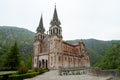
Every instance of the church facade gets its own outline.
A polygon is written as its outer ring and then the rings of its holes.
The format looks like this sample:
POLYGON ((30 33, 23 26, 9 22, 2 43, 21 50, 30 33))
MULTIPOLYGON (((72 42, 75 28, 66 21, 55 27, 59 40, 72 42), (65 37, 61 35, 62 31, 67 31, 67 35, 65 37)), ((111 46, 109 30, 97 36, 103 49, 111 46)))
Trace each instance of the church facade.
POLYGON ((57 14, 56 6, 54 10, 53 18, 50 23, 49 31, 46 33, 45 34, 45 29, 43 25, 43 20, 41 15, 41 17, 39 25, 37 28, 35 35, 34 47, 33 64, 33 68, 43 68, 54 69, 58 69, 59 67, 63 67, 67 68, 72 67, 90 67, 90 60, 89 55, 86 50, 85 45, 83 42, 80 42, 75 44, 71 44, 63 40, 62 29, 63 28, 59 25, 61 24, 57 14))

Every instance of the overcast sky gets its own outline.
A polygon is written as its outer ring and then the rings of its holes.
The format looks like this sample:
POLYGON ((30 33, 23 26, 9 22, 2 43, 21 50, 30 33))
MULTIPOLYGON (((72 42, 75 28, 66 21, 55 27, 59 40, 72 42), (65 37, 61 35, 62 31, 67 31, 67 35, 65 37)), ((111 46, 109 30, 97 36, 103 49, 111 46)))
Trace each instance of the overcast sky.
POLYGON ((58 16, 61 22, 61 26, 63 31, 62 33, 65 40, 79 39, 84 39, 93 38, 103 40, 120 40, 120 0, 0 0, 0 26, 15 26, 23 28, 25 28, 34 32, 36 32, 36 29, 39 23, 40 17, 42 12, 44 25, 47 31, 49 29, 51 18, 52 20, 55 4, 56 2, 56 4, 58 16))

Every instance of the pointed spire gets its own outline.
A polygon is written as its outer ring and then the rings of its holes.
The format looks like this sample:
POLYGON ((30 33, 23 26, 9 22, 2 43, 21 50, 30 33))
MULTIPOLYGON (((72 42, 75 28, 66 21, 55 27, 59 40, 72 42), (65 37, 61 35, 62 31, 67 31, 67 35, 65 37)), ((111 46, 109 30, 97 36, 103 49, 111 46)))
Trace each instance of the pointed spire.
POLYGON ((42 13, 41 15, 41 19, 40 20, 39 27, 43 28, 43 24, 42 13))
POLYGON ((55 3, 54 15, 53 13, 53 18, 50 24, 53 26, 55 25, 59 26, 61 24, 58 18, 56 6, 56 5, 55 3))
POLYGON ((56 21, 54 20, 58 21, 57 11, 56 8, 56 4, 55 6, 53 18, 53 21, 56 21))
POLYGON ((42 13, 41 16, 38 28, 37 27, 37 32, 41 32, 44 33, 45 29, 44 30, 43 24, 42 13))

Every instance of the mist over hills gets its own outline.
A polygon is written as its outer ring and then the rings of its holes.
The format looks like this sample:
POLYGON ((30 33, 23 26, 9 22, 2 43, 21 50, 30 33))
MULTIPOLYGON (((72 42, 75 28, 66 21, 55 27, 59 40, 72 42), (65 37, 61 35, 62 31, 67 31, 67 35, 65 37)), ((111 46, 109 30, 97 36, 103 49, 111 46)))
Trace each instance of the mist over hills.
MULTIPOLYGON (((0 26, 0 62, 4 56, 12 45, 13 45, 16 40, 17 42, 19 47, 20 53, 24 61, 26 62, 28 58, 32 53, 33 55, 33 49, 34 35, 35 33, 23 28, 14 27, 10 26, 0 26)), ((113 43, 115 43, 120 42, 120 40, 105 41, 93 39, 82 39, 82 40, 86 45, 86 48, 89 53, 91 62, 93 66, 96 62, 99 62, 104 55, 107 48, 113 43)), ((81 40, 81 39, 78 39, 74 40, 68 40, 66 41, 72 44, 78 42, 82 41, 81 40)))

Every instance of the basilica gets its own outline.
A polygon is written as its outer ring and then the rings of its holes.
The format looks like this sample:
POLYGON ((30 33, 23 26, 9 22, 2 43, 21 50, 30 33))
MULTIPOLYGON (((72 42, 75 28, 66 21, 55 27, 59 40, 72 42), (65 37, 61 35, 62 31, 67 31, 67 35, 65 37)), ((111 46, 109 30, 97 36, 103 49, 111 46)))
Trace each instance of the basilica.
POLYGON ((90 60, 88 52, 86 50, 85 44, 83 42, 79 42, 75 44, 71 44, 63 40, 62 30, 61 23, 58 17, 56 6, 55 5, 54 14, 53 12, 53 17, 50 23, 49 31, 45 31, 44 25, 43 24, 43 20, 42 16, 41 16, 39 24, 36 30, 34 42, 34 46, 33 63, 33 68, 41 68, 46 69, 44 68, 53 69, 59 69, 59 67, 69 68, 72 67, 90 67, 90 60), (45 33, 46 32, 48 33, 45 33))

